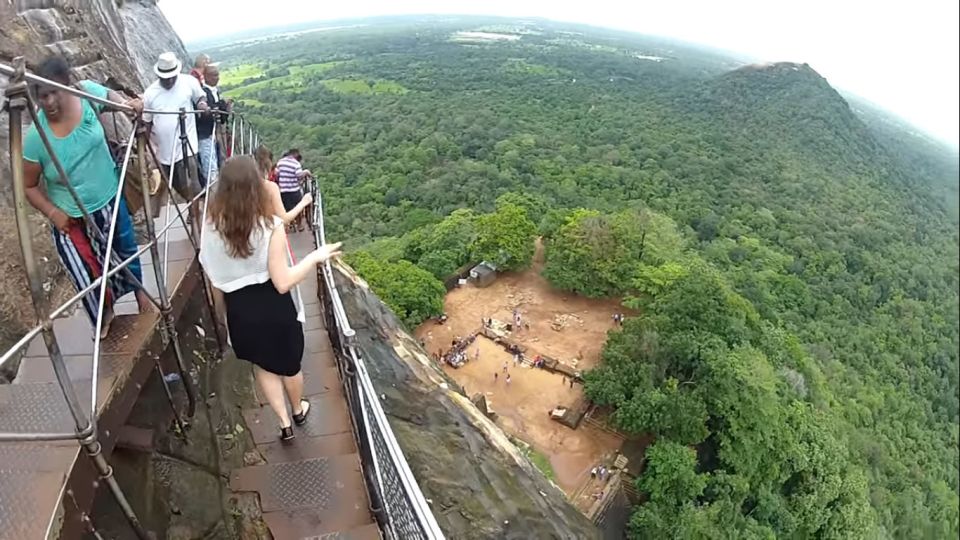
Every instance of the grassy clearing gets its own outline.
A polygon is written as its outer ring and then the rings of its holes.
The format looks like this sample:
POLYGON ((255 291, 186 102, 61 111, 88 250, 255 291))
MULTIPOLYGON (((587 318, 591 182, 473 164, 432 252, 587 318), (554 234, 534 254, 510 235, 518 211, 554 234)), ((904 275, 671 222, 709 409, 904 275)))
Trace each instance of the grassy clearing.
POLYGON ((408 92, 406 88, 396 82, 384 80, 380 80, 373 83, 364 80, 350 79, 328 79, 321 82, 325 87, 334 92, 348 94, 404 94, 408 92))
POLYGON ((299 78, 291 78, 290 75, 276 78, 260 81, 240 87, 232 89, 224 93, 227 97, 236 98, 240 98, 247 94, 267 88, 282 89, 294 91, 298 88, 302 88, 306 82, 299 78))
POLYGON ((288 67, 289 72, 289 76, 304 76, 323 73, 337 67, 348 63, 350 61, 332 61, 328 62, 303 65, 292 65, 288 67))
POLYGON ((239 84, 248 79, 262 76, 264 72, 258 64, 243 64, 223 71, 220 75, 220 85, 229 86, 239 84))
POLYGON ((235 102, 242 104, 243 106, 254 107, 261 107, 265 105, 262 101, 250 98, 237 98, 235 102))
POLYGON ((528 457, 531 461, 544 475, 548 479, 552 482, 556 482, 556 477, 548 458, 544 455, 531 448, 529 451, 528 457))
POLYGON ((541 64, 530 63, 523 59, 518 58, 514 58, 506 61, 503 66, 504 70, 511 73, 520 73, 534 75, 555 77, 564 75, 570 72, 554 67, 541 64))
POLYGON ((233 98, 239 98, 247 94, 268 88, 290 90, 295 92, 305 87, 310 79, 334 68, 347 63, 347 61, 333 61, 329 62, 303 65, 292 65, 287 67, 289 74, 255 82, 229 90, 224 95, 233 98))

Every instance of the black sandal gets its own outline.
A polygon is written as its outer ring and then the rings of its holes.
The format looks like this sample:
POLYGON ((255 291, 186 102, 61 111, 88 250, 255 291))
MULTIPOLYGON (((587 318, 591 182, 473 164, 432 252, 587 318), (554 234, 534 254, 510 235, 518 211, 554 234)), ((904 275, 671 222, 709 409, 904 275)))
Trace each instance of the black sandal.
POLYGON ((306 400, 302 399, 300 403, 301 403, 301 413, 292 415, 292 419, 296 425, 301 426, 306 423, 306 418, 311 408, 310 402, 306 400))
POLYGON ((281 432, 280 439, 284 442, 288 442, 294 439, 295 435, 293 431, 292 426, 286 427, 281 427, 281 432))

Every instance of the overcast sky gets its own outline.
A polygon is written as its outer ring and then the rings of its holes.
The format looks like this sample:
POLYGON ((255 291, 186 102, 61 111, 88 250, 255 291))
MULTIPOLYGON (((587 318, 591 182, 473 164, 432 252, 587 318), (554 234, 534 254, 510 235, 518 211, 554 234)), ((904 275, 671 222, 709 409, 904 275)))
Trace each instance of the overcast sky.
POLYGON ((671 0, 653 3, 623 0, 558 1, 554 0, 357 0, 334 2, 309 0, 160 0, 158 4, 184 41, 287 23, 381 15, 441 13, 544 17, 665 36, 747 54, 760 60, 807 62, 836 87, 869 99, 955 147, 960 143, 960 26, 960 4, 957 0, 861 1, 837 0, 809 0, 790 2, 771 0, 671 0))

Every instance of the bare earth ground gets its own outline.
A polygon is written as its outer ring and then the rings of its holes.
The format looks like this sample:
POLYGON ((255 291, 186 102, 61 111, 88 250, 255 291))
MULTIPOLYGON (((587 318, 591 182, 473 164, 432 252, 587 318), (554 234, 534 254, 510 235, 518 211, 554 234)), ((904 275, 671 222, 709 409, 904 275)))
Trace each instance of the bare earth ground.
POLYGON ((500 274, 490 286, 483 289, 468 285, 452 290, 445 298, 445 308, 448 318, 445 326, 439 326, 432 322, 425 323, 416 332, 417 337, 424 340, 430 353, 449 348, 452 339, 479 330, 483 318, 492 318, 511 323, 513 308, 519 308, 523 322, 530 324, 530 329, 514 333, 512 338, 529 347, 532 353, 527 355, 543 354, 585 370, 596 365, 608 331, 614 327, 612 316, 618 312, 630 315, 630 311, 623 308, 618 299, 590 299, 553 288, 541 274, 543 263, 543 246, 538 240, 533 266, 525 271, 500 274), (553 330, 550 325, 556 318, 563 320, 565 325, 560 331, 553 330), (577 363, 578 354, 583 358, 577 363))
MULTIPOLYGON (((552 288, 540 274, 543 265, 542 246, 538 243, 534 266, 527 271, 503 274, 486 289, 467 285, 451 291, 445 299, 445 310, 449 318, 443 326, 429 320, 414 331, 417 338, 423 340, 429 353, 449 350, 452 339, 478 331, 482 318, 491 317, 504 321, 511 321, 513 308, 519 308, 524 321, 530 324, 530 329, 513 334, 513 338, 529 347, 527 357, 544 354, 585 369, 596 365, 608 330, 613 329, 612 314, 625 311, 616 300, 590 300, 552 288), (550 328, 556 316, 567 321, 560 332, 550 328)), ((590 477, 590 469, 617 451, 622 439, 616 435, 582 424, 576 431, 549 419, 549 410, 558 405, 571 406, 582 397, 582 385, 576 384, 571 388, 562 375, 527 367, 515 367, 510 354, 489 339, 480 337, 468 349, 470 360, 460 369, 444 366, 448 374, 466 389, 468 396, 483 393, 492 409, 499 415, 498 422, 507 433, 524 441, 548 458, 555 473, 557 485, 571 498, 590 477), (508 387, 503 370, 505 361, 512 380, 508 387), (480 361, 473 360, 478 347, 480 352, 480 361)), ((584 504, 592 502, 588 487, 584 504)))

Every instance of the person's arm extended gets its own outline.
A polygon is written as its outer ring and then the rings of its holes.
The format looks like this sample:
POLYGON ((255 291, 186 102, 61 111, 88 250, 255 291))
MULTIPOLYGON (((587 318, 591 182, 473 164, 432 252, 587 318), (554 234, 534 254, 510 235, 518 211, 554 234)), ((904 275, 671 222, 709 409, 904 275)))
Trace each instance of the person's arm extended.
POLYGON ((285 294, 302 281, 313 271, 317 265, 331 258, 339 256, 341 243, 328 244, 308 254, 299 262, 293 266, 288 265, 287 251, 288 247, 287 239, 284 227, 278 226, 273 229, 270 240, 268 256, 268 268, 271 280, 278 293, 285 294))
POLYGON ((140 114, 144 108, 142 98, 137 97, 127 100, 125 96, 118 92, 110 89, 107 94, 107 99, 111 102, 127 106, 133 109, 135 114, 140 114))
POLYGON ((72 218, 51 202, 43 188, 40 185, 40 177, 42 173, 42 169, 41 164, 24 159, 23 163, 25 192, 27 199, 32 206, 53 222, 54 226, 62 232, 66 231, 72 218))
POLYGON ((284 208, 278 185, 269 181, 266 187, 270 196, 273 213, 282 219, 285 225, 289 224, 308 206, 313 202, 313 198, 309 193, 305 194, 295 208, 288 212, 284 208))

